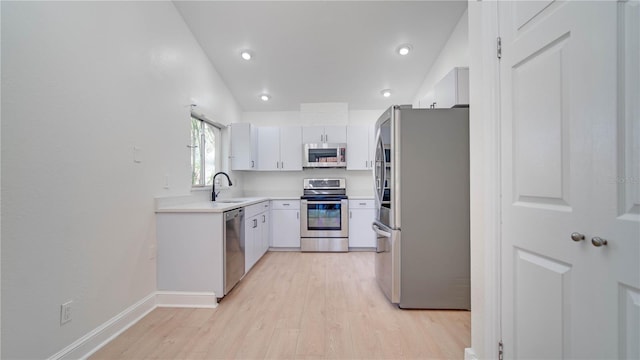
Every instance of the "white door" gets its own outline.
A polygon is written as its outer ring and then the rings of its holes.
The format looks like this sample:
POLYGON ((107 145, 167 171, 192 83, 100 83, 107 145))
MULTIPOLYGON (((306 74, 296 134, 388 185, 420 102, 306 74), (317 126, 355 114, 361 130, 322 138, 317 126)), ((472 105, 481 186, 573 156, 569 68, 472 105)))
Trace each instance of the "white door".
POLYGON ((368 129, 372 126, 362 125, 349 125, 347 128, 347 170, 366 170, 372 168, 370 153, 370 142, 371 144, 370 135, 371 131, 368 129))
POLYGON ((260 170, 279 170, 280 152, 280 129, 277 127, 257 127, 258 131, 258 151, 259 155, 258 168, 260 170))
POLYGON ((298 126, 288 126, 280 128, 280 170, 302 170, 302 155, 303 151, 302 142, 302 128, 298 126))
POLYGON ((502 213, 501 326, 505 359, 534 359, 591 358, 595 359, 640 358, 640 203, 639 186, 640 121, 639 100, 640 14, 638 0, 625 2, 557 1, 512 1, 499 3, 502 56, 500 63, 501 95, 502 213), (607 245, 597 247, 600 238, 607 240, 607 245))
POLYGON ((293 247, 297 248, 300 247, 300 214, 298 209, 294 210, 273 210, 271 216, 272 239, 273 247, 293 247))
POLYGON ((346 126, 324 126, 324 142, 331 143, 346 143, 347 139, 346 126))

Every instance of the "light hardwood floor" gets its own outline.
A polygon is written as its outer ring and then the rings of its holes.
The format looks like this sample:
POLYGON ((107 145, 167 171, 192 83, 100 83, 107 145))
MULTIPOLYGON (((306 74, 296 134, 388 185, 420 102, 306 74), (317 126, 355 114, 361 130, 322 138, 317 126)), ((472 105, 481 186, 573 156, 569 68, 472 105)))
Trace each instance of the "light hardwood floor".
POLYGON ((194 309, 158 308, 93 355, 90 359, 288 359, 301 358, 326 359, 463 359, 464 348, 470 346, 470 311, 401 310, 390 304, 378 287, 374 277, 374 252, 325 253, 268 252, 233 291, 214 309, 194 309))

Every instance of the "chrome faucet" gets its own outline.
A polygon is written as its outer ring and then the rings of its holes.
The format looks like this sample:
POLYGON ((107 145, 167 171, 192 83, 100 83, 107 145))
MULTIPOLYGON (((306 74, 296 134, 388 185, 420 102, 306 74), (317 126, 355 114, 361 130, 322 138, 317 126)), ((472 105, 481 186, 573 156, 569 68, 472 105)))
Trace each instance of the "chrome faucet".
POLYGON ((212 180, 213 185, 212 186, 212 193, 211 200, 214 201, 216 200, 216 196, 217 196, 215 189, 215 180, 216 176, 221 175, 221 174, 225 176, 227 178, 229 187, 230 186, 232 186, 232 183, 230 179, 228 174, 224 172, 219 172, 215 174, 214 173, 212 180))

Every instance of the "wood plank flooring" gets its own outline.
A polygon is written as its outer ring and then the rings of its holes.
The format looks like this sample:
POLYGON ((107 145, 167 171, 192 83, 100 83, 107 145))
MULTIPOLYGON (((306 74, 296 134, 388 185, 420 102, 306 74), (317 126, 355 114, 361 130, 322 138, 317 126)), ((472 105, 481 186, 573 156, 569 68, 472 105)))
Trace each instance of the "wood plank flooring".
POLYGON ((214 309, 158 308, 93 355, 91 359, 427 359, 464 359, 464 347, 470 347, 470 311, 402 310, 389 303, 374 279, 374 252, 325 253, 268 252, 233 291, 214 309))

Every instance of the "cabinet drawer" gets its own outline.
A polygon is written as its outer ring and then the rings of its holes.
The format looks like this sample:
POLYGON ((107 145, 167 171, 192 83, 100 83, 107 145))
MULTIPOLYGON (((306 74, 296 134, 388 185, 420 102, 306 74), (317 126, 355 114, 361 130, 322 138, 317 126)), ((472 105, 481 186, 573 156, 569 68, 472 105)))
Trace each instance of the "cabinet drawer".
POLYGON ((247 219, 265 211, 269 209, 269 203, 270 202, 267 201, 263 202, 251 205, 245 207, 245 219, 247 219))
POLYGON ((375 203, 373 199, 359 200, 355 200, 351 199, 353 200, 349 200, 349 208, 352 209, 356 209, 360 208, 365 209, 371 209, 375 207, 375 203))
POLYGON ((271 202, 271 206, 273 210, 296 210, 300 209, 300 201, 298 200, 272 200, 271 202))

